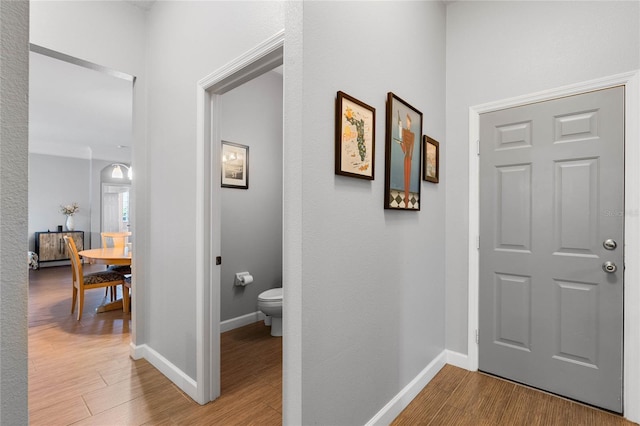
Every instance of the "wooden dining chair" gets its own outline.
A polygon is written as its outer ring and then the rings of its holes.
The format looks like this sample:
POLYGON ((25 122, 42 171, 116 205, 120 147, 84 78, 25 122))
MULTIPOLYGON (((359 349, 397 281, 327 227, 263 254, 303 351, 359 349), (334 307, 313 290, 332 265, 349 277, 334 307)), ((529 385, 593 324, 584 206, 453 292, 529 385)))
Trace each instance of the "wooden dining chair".
POLYGON ((83 268, 74 240, 68 236, 64 236, 65 245, 66 245, 71 263, 73 289, 71 313, 73 314, 77 301, 78 307, 77 318, 78 322, 82 317, 84 301, 84 294, 85 290, 97 288, 122 286, 123 302, 123 311, 128 313, 129 299, 129 290, 125 288, 124 275, 111 271, 101 271, 84 275, 83 268))
MULTIPOLYGON (((130 232, 101 232, 101 242, 103 248, 110 247, 124 249, 128 241, 128 238, 133 234, 130 232)), ((125 275, 126 274, 131 274, 131 269, 129 265, 108 265, 107 270, 125 275)), ((111 301, 115 300, 116 296, 116 289, 114 286, 111 290, 111 301)), ((109 288, 105 288, 105 298, 108 294, 109 288)))

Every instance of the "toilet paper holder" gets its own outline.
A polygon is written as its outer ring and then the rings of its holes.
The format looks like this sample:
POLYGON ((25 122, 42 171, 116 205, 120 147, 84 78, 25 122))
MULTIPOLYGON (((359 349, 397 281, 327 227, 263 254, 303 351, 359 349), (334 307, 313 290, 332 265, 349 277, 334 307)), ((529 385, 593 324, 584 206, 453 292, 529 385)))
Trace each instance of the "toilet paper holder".
POLYGON ((235 286, 245 286, 253 282, 253 276, 248 272, 241 272, 235 274, 235 278, 234 283, 235 286))

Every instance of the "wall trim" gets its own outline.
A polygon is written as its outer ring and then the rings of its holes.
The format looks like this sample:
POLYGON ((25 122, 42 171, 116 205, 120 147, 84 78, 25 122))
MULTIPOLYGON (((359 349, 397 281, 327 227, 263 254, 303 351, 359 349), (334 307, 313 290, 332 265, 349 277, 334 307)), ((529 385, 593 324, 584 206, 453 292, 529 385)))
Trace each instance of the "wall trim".
POLYGON ((624 301, 624 367, 623 408, 625 418, 635 422, 640 422, 640 405, 632 403, 640 400, 640 335, 632 324, 640 324, 640 170, 632 165, 640 164, 640 125, 636 119, 640 114, 640 71, 636 70, 607 77, 489 103, 469 107, 469 231, 468 262, 469 266, 468 285, 468 369, 474 371, 478 369, 478 349, 475 332, 478 328, 479 256, 476 239, 479 235, 479 162, 476 145, 479 138, 479 114, 519 106, 621 85, 625 87, 625 165, 625 211, 625 278, 624 301))
POLYGON ((257 311, 251 313, 220 322, 220 333, 236 329, 259 321, 264 320, 265 316, 261 311, 257 311))
POLYGON ((393 398, 371 419, 366 424, 367 426, 382 425, 389 425, 409 404, 445 365, 447 356, 446 351, 443 351, 432 361, 410 382, 393 398))
POLYGON ((129 347, 129 351, 130 357, 134 360, 138 360, 144 358, 144 350, 143 345, 137 345, 132 342, 130 342, 129 347))
POLYGON ((136 360, 144 358, 190 397, 195 400, 197 392, 197 382, 190 377, 164 357, 146 344, 140 345, 135 345, 131 342, 130 347, 130 353, 132 358, 136 360))
POLYGON ((469 370, 468 365, 469 364, 468 355, 453 351, 449 350, 445 350, 446 363, 463 369, 469 370))

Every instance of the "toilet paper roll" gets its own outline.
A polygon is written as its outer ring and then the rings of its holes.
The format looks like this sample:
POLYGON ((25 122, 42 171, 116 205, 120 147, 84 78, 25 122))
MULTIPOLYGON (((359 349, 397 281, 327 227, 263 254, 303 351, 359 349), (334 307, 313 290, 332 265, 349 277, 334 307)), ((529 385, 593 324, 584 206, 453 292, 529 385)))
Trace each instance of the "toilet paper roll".
POLYGON ((251 275, 246 275, 241 278, 241 285, 244 286, 253 282, 253 276, 251 275))

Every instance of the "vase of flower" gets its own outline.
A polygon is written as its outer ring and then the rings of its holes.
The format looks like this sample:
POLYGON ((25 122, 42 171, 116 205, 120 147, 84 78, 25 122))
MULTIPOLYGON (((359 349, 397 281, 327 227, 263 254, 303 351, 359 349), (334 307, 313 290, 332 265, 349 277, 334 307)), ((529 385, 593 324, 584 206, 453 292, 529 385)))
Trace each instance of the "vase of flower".
POLYGON ((67 231, 71 231, 75 230, 74 214, 79 211, 79 205, 75 202, 68 205, 61 205, 60 210, 66 217, 65 226, 67 231))
POLYGON ((65 223, 66 230, 69 231, 74 231, 75 229, 75 225, 74 216, 72 215, 67 215, 65 223))

